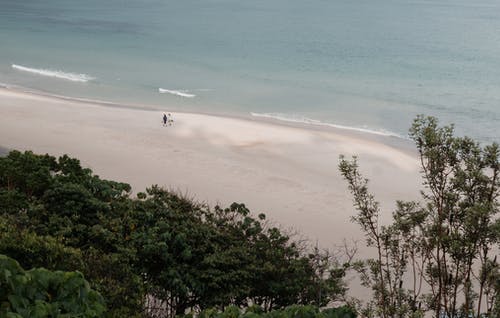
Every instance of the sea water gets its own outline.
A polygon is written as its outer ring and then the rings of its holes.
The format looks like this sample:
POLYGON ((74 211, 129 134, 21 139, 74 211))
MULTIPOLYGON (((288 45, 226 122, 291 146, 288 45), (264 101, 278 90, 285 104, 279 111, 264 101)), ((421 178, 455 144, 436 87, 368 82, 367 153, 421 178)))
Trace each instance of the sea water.
POLYGON ((374 133, 405 137, 413 118, 418 114, 438 116, 443 123, 455 123, 458 131, 485 142, 500 141, 500 1, 496 0, 144 0, 93 0, 79 1, 57 0, 0 0, 0 83, 53 94, 127 104, 151 105, 160 108, 230 115, 264 117, 313 125, 334 126, 374 133))

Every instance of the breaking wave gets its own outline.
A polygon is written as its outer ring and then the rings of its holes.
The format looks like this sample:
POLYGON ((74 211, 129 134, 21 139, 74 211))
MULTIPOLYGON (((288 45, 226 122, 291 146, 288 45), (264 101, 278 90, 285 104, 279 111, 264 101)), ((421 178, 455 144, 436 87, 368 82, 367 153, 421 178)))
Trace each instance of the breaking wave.
POLYGON ((193 98, 197 96, 195 94, 187 93, 190 91, 186 90, 171 90, 160 88, 159 89, 158 88, 159 92, 160 93, 164 94, 165 93, 182 97, 189 98, 193 98))
POLYGON ((280 121, 296 123, 312 125, 321 126, 354 131, 372 134, 376 135, 396 137, 401 138, 406 138, 401 135, 390 131, 384 130, 376 130, 365 128, 348 126, 329 123, 327 123, 317 120, 297 115, 290 115, 279 113, 253 113, 252 111, 251 115, 255 117, 266 118, 280 121))
POLYGON ((44 69, 40 69, 32 68, 15 64, 12 64, 12 68, 17 70, 45 76, 58 78, 76 82, 87 82, 95 79, 95 78, 86 74, 81 74, 65 72, 56 70, 44 69))

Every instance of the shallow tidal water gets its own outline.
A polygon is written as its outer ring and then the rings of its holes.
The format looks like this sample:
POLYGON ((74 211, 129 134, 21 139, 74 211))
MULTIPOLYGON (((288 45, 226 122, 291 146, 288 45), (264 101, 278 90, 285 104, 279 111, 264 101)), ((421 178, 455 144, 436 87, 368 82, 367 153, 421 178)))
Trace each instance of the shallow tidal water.
POLYGON ((413 117, 421 113, 439 117, 443 123, 455 123, 459 134, 466 134, 485 142, 500 141, 500 2, 491 0, 466 1, 462 0, 355 0, 259 0, 251 1, 229 0, 99 0, 77 1, 58 0, 38 1, 0 0, 0 83, 53 94, 130 104, 153 105, 170 109, 230 115, 264 117, 313 125, 334 126, 405 138, 413 117))

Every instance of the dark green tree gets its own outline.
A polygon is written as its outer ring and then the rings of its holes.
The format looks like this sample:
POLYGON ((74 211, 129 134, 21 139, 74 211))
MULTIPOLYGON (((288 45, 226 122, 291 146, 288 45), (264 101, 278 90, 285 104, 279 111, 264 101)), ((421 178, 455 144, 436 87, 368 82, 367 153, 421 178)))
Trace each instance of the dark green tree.
POLYGON ((323 306, 336 297, 346 292, 342 279, 346 273, 326 266, 321 276, 316 270, 314 260, 303 253, 297 244, 275 227, 268 228, 264 223, 266 217, 262 214, 255 218, 250 215, 250 211, 242 204, 233 203, 230 207, 224 209, 217 206, 213 210, 156 187, 138 195, 139 199, 133 203, 136 217, 130 226, 133 230, 131 236, 137 251, 138 271, 143 272, 149 300, 149 312, 163 312, 169 317, 185 313, 187 309, 198 310, 215 307, 221 309, 231 305, 244 307, 251 303, 262 306, 266 311, 295 304, 306 304, 320 302, 323 306), (318 300, 318 286, 322 286, 323 293, 318 300))
POLYGON ((201 221, 202 207, 189 200, 163 190, 155 185, 144 193, 139 193, 138 198, 134 203, 134 215, 129 224, 131 241, 137 251, 137 271, 142 273, 146 291, 150 298, 146 306, 148 311, 164 311, 170 318, 176 314, 183 314, 186 309, 196 306, 199 302, 198 292, 202 287, 196 277, 196 269, 210 251, 210 229, 201 221))
POLYGON ((111 309, 108 316, 122 316, 125 312, 131 317, 133 312, 140 313, 143 297, 139 275, 133 272, 131 264, 134 257, 134 251, 128 247, 125 237, 126 232, 122 225, 122 220, 126 219, 131 205, 129 197, 130 185, 104 180, 92 174, 91 170, 82 168, 78 160, 63 156, 57 159, 48 155, 36 155, 31 152, 12 151, 5 157, 0 157, 0 215, 7 230, 0 234, 0 247, 3 253, 18 258, 23 267, 42 267, 54 269, 78 270, 86 274, 92 286, 104 295, 111 309))

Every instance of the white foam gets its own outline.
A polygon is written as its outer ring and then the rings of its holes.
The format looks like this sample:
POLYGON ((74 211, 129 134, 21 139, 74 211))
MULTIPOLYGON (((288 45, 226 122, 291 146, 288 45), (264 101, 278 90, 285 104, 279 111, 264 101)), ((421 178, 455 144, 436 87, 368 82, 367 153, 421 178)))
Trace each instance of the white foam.
POLYGON ((291 122, 296 123, 312 125, 329 127, 366 133, 377 135, 386 136, 396 137, 405 139, 406 138, 394 132, 383 130, 375 130, 366 128, 341 125, 329 123, 321 122, 321 121, 297 115, 291 115, 279 113, 253 113, 252 111, 251 116, 265 118, 287 122, 291 122))
POLYGON ((95 79, 95 78, 85 74, 79 74, 60 71, 56 70, 44 69, 40 69, 32 68, 14 64, 12 64, 12 68, 18 70, 32 73, 44 76, 53 77, 67 80, 77 82, 87 82, 95 79))
POLYGON ((188 91, 186 90, 171 90, 160 88, 159 89, 159 93, 166 93, 182 97, 189 98, 193 98, 197 96, 194 94, 188 93, 188 91))

